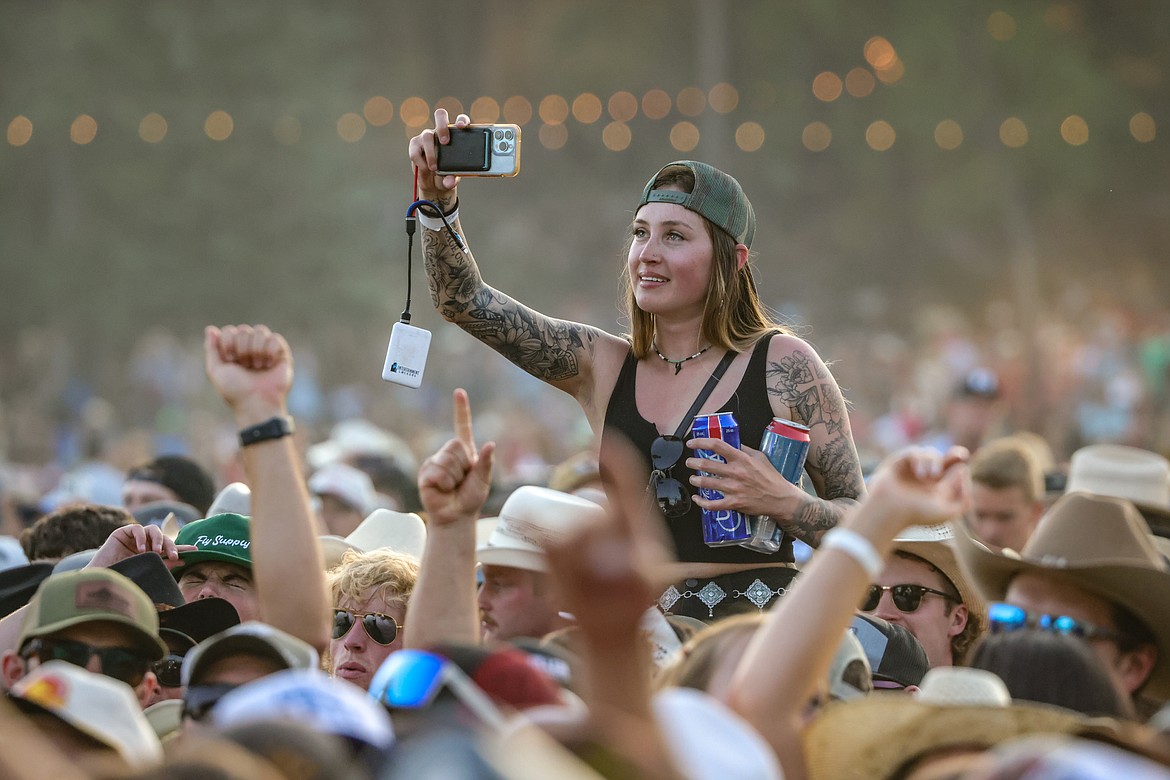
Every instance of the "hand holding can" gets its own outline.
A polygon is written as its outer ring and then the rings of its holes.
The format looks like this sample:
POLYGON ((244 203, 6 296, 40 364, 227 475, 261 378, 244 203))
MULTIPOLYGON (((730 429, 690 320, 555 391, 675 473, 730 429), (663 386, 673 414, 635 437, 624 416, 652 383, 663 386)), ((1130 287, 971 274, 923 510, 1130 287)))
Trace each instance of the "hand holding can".
MULTIPOLYGON (((792 484, 799 484, 810 444, 810 428, 790 420, 775 417, 762 434, 760 449, 783 477, 792 484)), ((743 547, 765 553, 774 553, 778 551, 783 540, 783 532, 768 515, 760 515, 749 518, 752 531, 750 539, 740 543, 743 547)))

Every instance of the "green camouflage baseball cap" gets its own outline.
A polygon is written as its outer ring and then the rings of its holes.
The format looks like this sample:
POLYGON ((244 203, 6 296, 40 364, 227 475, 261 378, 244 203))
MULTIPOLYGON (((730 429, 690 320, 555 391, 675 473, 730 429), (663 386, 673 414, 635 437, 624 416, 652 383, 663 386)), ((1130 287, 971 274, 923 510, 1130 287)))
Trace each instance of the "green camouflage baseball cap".
POLYGON ((638 208, 650 202, 675 203, 701 215, 733 237, 737 242, 750 247, 755 234, 756 220, 753 207, 736 179, 710 165, 694 161, 685 160, 672 162, 660 169, 646 184, 638 208), (656 180, 663 171, 673 166, 683 166, 693 173, 695 180, 694 189, 689 193, 668 189, 652 189, 656 180))
POLYGON ((217 561, 235 564, 250 570, 252 566, 250 554, 250 521, 248 517, 232 513, 223 513, 189 523, 181 528, 175 538, 176 545, 194 545, 197 549, 179 553, 183 566, 172 569, 172 573, 178 580, 186 566, 206 561, 217 561))
POLYGON ((168 650, 158 635, 158 618, 156 608, 147 595, 128 578, 107 568, 87 568, 52 575, 44 581, 30 600, 17 641, 17 648, 22 647, 30 639, 49 635, 72 626, 92 622, 106 622, 124 625, 130 629, 136 644, 152 660, 161 659, 168 650))

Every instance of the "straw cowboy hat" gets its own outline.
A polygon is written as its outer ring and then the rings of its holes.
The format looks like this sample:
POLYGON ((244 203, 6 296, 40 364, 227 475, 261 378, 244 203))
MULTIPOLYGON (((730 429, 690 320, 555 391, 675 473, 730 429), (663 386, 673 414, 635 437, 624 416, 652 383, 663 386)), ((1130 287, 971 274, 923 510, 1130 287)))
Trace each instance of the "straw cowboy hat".
POLYGON ((1086 719, 1077 713, 1059 708, 1030 704, 1016 704, 1008 706, 928 703, 906 696, 872 695, 858 700, 831 704, 807 728, 804 735, 804 747, 809 776, 812 780, 886 780, 909 762, 931 753, 949 748, 985 749, 1020 736, 1042 733, 1067 734, 1078 731, 1086 719))
POLYGON ((963 604, 967 606, 969 615, 982 627, 987 625, 987 605, 977 589, 973 587, 957 561, 954 546, 954 534, 949 525, 939 524, 924 526, 911 526, 904 529, 893 541, 893 552, 904 552, 920 558, 938 569, 955 588, 963 604))
POLYGON ((964 570, 989 601, 1003 600, 1012 579, 1020 573, 1030 572, 1060 576, 1131 612, 1152 632, 1159 656, 1147 684, 1149 695, 1164 698, 1170 694, 1170 565, 1160 553, 1142 517, 1131 502, 1122 499, 1079 492, 1063 495, 1043 517, 1022 551, 996 554, 964 533, 958 533, 956 551, 964 570))
POLYGON ((1170 536, 1170 461, 1156 453, 1128 446, 1105 444, 1085 446, 1075 452, 1070 461, 1066 492, 1085 492, 1127 499, 1134 503, 1155 532, 1170 536))

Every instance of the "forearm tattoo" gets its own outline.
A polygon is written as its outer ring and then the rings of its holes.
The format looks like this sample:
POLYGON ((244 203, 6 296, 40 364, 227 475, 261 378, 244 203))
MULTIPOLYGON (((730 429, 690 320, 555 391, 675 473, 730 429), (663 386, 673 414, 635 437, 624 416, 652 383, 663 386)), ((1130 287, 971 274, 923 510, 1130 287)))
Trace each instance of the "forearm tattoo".
POLYGON ((806 468, 818 491, 819 499, 809 496, 795 514, 788 528, 798 538, 814 547, 818 545, 825 532, 835 526, 847 507, 854 504, 865 491, 858 456, 849 430, 845 400, 825 365, 803 350, 797 350, 775 363, 769 363, 767 370, 768 393, 782 400, 790 409, 794 419, 814 429, 817 425, 824 426, 823 433, 814 432, 814 442, 821 440, 809 453, 806 468))
POLYGON ((551 382, 570 380, 580 374, 582 358, 593 353, 599 334, 594 328, 545 316, 514 300, 484 283, 471 256, 459 247, 446 231, 439 232, 427 230, 424 234, 424 249, 427 274, 433 304, 444 318, 455 323, 521 368, 539 379, 551 382))

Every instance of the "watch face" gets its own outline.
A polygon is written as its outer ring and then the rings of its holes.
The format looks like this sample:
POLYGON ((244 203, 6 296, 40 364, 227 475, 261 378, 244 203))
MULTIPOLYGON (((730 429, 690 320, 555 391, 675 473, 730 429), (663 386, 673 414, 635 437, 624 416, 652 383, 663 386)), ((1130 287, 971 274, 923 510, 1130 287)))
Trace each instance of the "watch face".
POLYGON ((284 417, 274 417, 267 421, 241 430, 239 434, 241 446, 246 446, 273 439, 283 438, 292 434, 293 430, 290 418, 284 417))

